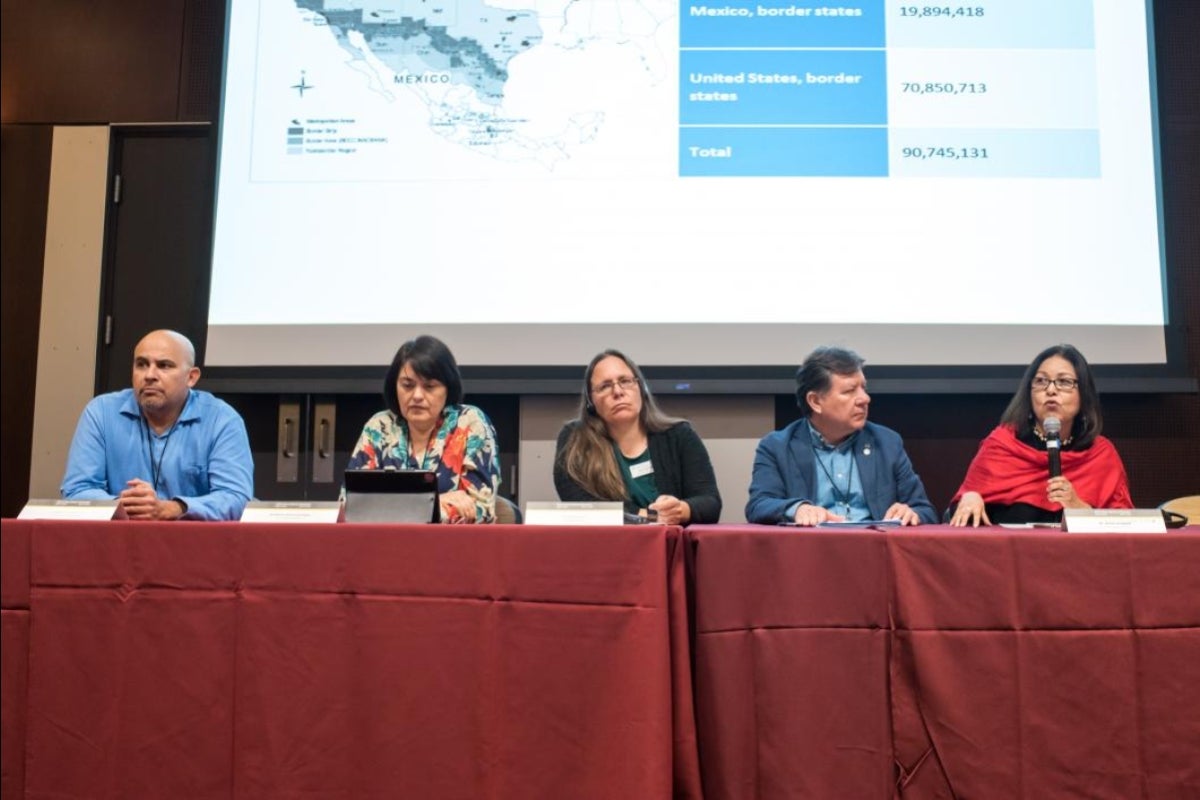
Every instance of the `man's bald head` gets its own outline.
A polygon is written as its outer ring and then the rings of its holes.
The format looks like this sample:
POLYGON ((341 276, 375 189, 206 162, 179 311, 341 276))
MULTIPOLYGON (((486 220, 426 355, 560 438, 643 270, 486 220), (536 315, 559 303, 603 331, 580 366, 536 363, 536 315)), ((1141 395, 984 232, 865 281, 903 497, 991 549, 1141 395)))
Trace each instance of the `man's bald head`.
POLYGON ((189 338, 177 331, 166 329, 159 329, 145 335, 135 348, 135 358, 138 351, 142 349, 144 345, 148 346, 155 345, 159 350, 174 347, 178 348, 177 354, 179 362, 190 368, 195 366, 195 349, 189 338))
POLYGON ((201 372, 195 365, 195 350, 189 339, 178 332, 167 330, 157 330, 145 335, 135 348, 133 364, 133 388, 137 401, 149 423, 161 432, 175 423, 186 403, 189 391, 199 378, 201 372))

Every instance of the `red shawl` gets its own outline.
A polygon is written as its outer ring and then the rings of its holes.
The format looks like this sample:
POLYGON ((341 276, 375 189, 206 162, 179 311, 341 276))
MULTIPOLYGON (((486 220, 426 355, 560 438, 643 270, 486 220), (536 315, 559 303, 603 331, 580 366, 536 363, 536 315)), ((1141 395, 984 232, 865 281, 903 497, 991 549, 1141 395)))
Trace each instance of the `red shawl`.
MULTIPOLYGON (((1003 425, 994 429, 983 442, 952 502, 956 503, 968 491, 979 492, 986 502, 1005 505, 1024 503, 1050 511, 1058 511, 1060 506, 1047 500, 1048 454, 1019 441, 1013 428, 1003 425)), ((1132 508, 1125 470, 1113 443, 1099 435, 1090 447, 1084 450, 1063 450, 1061 454, 1062 473, 1071 483, 1079 499, 1095 508, 1132 508)))

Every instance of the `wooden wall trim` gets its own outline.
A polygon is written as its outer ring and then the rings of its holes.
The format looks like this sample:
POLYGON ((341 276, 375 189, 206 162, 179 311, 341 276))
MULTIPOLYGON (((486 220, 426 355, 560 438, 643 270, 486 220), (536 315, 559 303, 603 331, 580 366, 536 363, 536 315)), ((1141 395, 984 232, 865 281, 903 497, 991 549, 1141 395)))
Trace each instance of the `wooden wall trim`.
POLYGON ((37 385, 33 424, 33 442, 29 487, 30 497, 57 497, 69 444, 82 408, 93 395, 95 380, 95 358, 103 253, 104 221, 107 196, 109 130, 107 126, 55 127, 46 224, 45 264, 42 287, 42 306, 37 365, 37 385))

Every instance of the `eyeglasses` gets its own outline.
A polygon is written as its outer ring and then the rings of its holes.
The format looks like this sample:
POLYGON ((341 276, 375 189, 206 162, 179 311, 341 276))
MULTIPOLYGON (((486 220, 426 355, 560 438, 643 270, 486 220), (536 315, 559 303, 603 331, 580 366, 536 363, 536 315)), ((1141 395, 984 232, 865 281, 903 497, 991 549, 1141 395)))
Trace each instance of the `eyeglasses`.
POLYGON ((1038 376, 1032 379, 1031 386, 1034 391, 1045 391, 1052 383, 1058 391, 1071 392, 1077 388, 1079 381, 1074 378, 1060 378, 1052 379, 1041 376, 1038 376))
POLYGON ((612 393, 614 389, 618 386, 625 392, 631 392, 638 384, 637 378, 630 376, 625 376, 617 379, 605 381, 598 385, 592 388, 592 394, 596 396, 606 396, 612 393))

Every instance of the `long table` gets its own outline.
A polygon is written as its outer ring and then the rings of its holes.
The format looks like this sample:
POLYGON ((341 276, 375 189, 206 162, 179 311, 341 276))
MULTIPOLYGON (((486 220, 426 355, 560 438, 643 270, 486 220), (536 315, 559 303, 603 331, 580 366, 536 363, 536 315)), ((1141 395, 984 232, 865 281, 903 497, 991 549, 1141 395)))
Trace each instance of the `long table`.
POLYGON ((511 526, 297 526, 179 523, 2 521, 3 546, 3 796, 38 798, 638 798, 699 797, 682 552, 678 528, 558 529, 511 526))
POLYGON ((918 531, 800 531, 757 526, 688 528, 694 591, 696 713, 704 792, 708 800, 728 798, 1111 798, 1200 798, 1200 534, 1076 536, 1072 534, 924 528, 918 531))
POLYGON ((700 798, 865 798, 1200 798, 1200 533, 1091 536, 930 528, 890 532, 790 530, 756 526, 589 528, 5 522, 2 526, 3 686, 2 794, 6 798, 385 798, 700 798))

